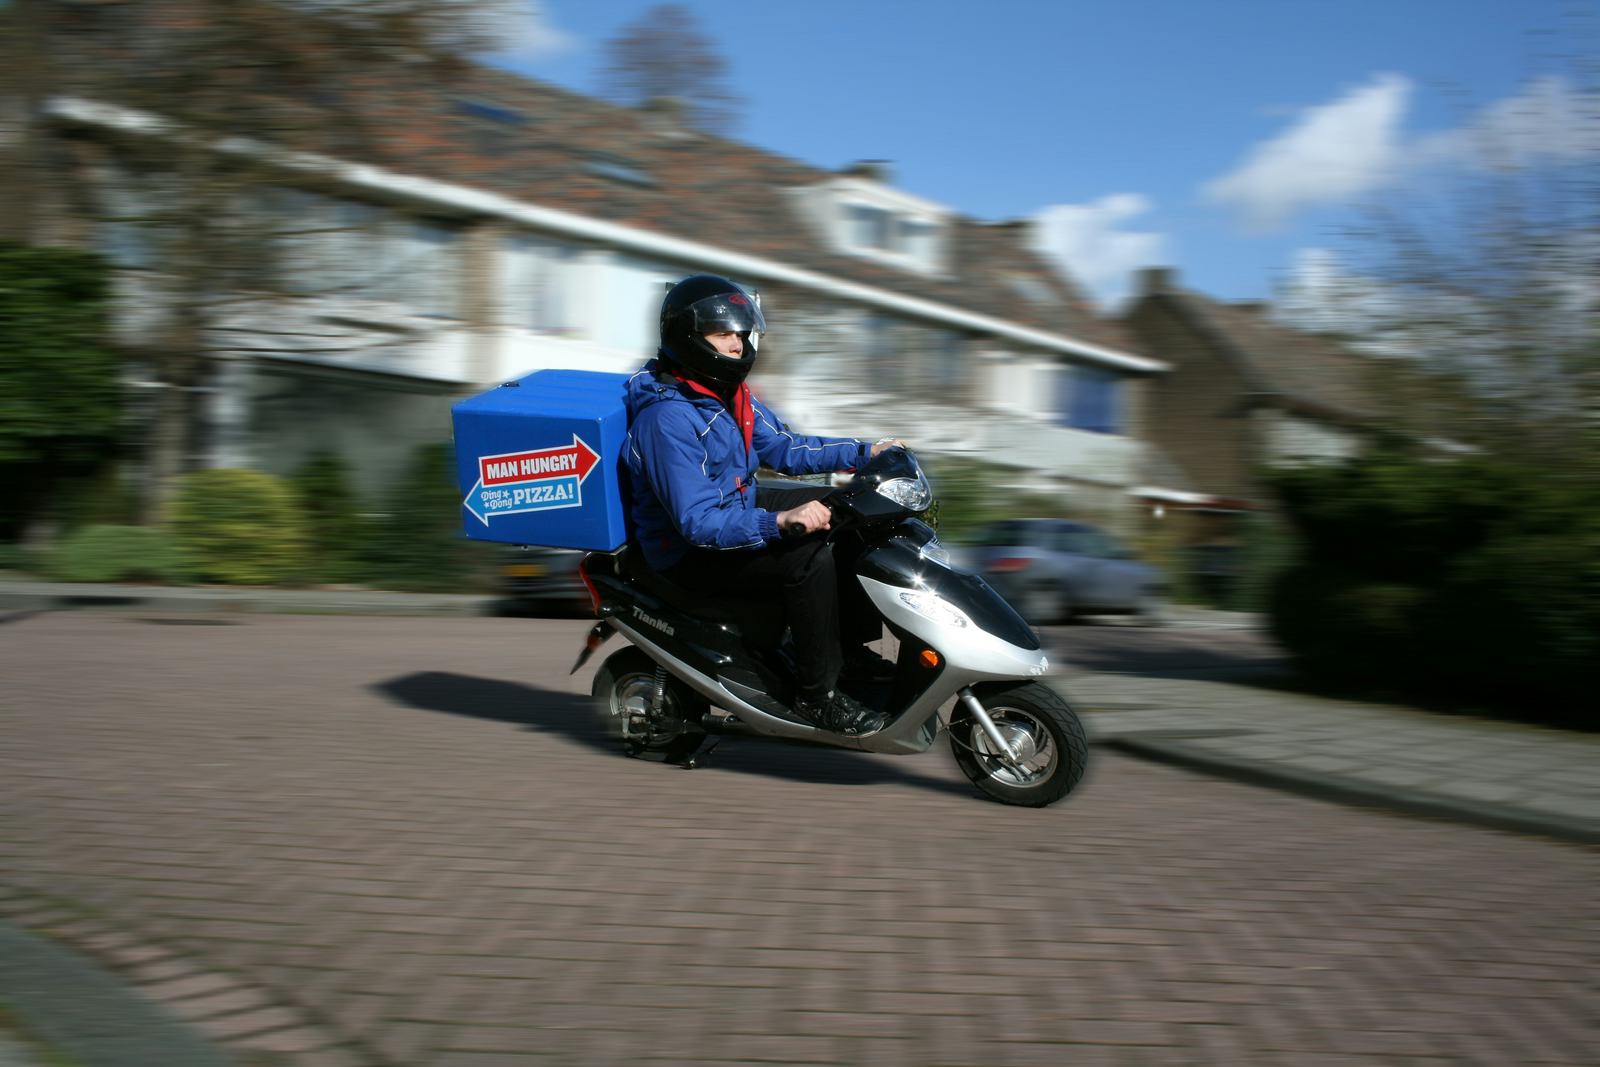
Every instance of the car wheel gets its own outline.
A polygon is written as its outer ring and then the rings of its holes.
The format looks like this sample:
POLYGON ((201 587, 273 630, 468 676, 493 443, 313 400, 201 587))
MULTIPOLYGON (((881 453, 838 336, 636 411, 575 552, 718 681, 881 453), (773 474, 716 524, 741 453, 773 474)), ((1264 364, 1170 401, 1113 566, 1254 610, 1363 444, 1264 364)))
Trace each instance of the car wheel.
POLYGON ((1024 596, 1020 612, 1029 623, 1035 625, 1045 625, 1064 621, 1070 612, 1065 596, 1060 589, 1043 586, 1039 586, 1028 590, 1024 596))
POLYGON ((1153 627, 1165 625, 1169 621, 1168 612, 1168 605, 1164 597, 1153 591, 1145 591, 1140 596, 1135 606, 1134 619, 1140 626, 1153 627))

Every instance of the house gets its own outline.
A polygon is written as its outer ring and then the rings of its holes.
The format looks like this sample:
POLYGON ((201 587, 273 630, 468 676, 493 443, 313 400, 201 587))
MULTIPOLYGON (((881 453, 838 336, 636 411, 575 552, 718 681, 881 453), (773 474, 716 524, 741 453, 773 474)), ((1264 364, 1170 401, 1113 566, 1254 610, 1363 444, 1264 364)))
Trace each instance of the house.
MULTIPOLYGON (((271 282, 215 271, 218 295, 203 326, 208 356, 190 465, 258 467, 287 474, 320 448, 340 451, 372 492, 394 482, 411 444, 449 438, 449 401, 537 368, 633 369, 654 349, 656 311, 667 283, 696 271, 723 273, 761 292, 771 331, 752 383, 800 428, 819 433, 904 437, 928 457, 965 456, 1005 467, 1007 484, 1060 494, 1122 527, 1137 514, 1127 492, 1141 481, 1146 393, 1166 365, 1141 353, 1120 324, 1098 317, 1073 283, 1032 252, 1027 224, 983 222, 897 187, 883 162, 824 169, 685 125, 673 101, 623 108, 481 65, 423 79, 400 62, 351 71, 337 92, 320 97, 273 84, 251 89, 302 120, 275 137, 214 140, 208 150, 271 176, 227 200, 227 223, 252 230, 273 266, 271 282)), ((155 147, 192 144, 191 131, 120 96, 101 73, 128 61, 111 32, 133 4, 80 7, 61 52, 95 60, 59 65, 71 74, 37 110, 89 208, 62 195, 50 209, 61 239, 98 245, 118 265, 123 343, 158 364, 171 293, 159 218, 173 190, 155 147)))
POLYGON ((1171 372, 1149 381, 1146 401, 1150 483, 1133 489, 1151 519, 1180 525, 1171 537, 1188 556, 1198 582, 1218 586, 1239 567, 1235 558, 1247 536, 1243 520, 1268 504, 1260 474, 1275 465, 1338 460, 1355 455, 1390 428, 1374 389, 1383 363, 1333 338, 1275 322, 1264 304, 1225 302, 1182 288, 1170 267, 1141 270, 1137 291, 1121 321, 1140 347, 1161 353, 1171 372))

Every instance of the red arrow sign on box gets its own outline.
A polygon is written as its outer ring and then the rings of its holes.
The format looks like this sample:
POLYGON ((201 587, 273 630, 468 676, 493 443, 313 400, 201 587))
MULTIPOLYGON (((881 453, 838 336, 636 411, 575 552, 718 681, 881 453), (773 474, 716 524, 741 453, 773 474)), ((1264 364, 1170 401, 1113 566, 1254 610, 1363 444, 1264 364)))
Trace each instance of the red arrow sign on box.
POLYGON ((581 482, 600 459, 598 454, 574 433, 572 445, 481 457, 479 461, 481 482, 484 487, 576 475, 581 482))

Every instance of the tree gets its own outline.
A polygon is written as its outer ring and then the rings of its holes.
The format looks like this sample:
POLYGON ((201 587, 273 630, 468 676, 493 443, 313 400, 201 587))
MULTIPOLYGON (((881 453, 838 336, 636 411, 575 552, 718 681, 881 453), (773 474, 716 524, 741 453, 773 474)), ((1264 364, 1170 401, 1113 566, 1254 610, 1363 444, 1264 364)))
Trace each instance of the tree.
POLYGON ((1363 281, 1365 315, 1350 329, 1373 350, 1432 374, 1436 389, 1403 395, 1408 406, 1451 407, 1471 419, 1469 439, 1497 455, 1552 472, 1592 474, 1600 438, 1600 140, 1600 83, 1580 68, 1574 74, 1537 78, 1512 100, 1482 111, 1462 132, 1434 149, 1452 165, 1426 177, 1426 187, 1371 210, 1371 223, 1354 236, 1368 264, 1363 281))
POLYGON ((638 106, 661 99, 681 100, 688 123, 706 132, 725 135, 737 126, 742 100, 726 87, 727 63, 710 44, 694 14, 680 3, 653 6, 608 43, 609 62, 603 73, 604 95, 627 106, 638 106))
POLYGON ((97 256, 59 249, 38 249, 0 242, 0 492, 8 502, 0 519, 0 538, 12 540, 67 476, 93 468, 107 457, 120 429, 121 358, 107 342, 106 269, 97 256))
POLYGON ((275 331, 279 344, 308 353, 365 342, 294 318, 285 279, 303 269, 295 249, 308 234, 286 226, 279 206, 291 195, 287 154, 300 151, 359 157, 371 145, 365 106, 399 68, 412 80, 447 78, 468 52, 491 45, 492 17, 508 0, 146 0, 140 3, 69 3, 64 0, 14 0, 0 12, 0 66, 7 70, 0 107, 19 117, 24 133, 6 155, 8 188, 26 213, 10 227, 26 241, 54 240, 78 219, 90 219, 98 240, 120 242, 121 251, 144 258, 136 301, 149 320, 137 354, 154 388, 143 454, 145 519, 158 518, 177 475, 195 465, 203 406, 242 309, 254 308, 257 328, 275 331), (125 108, 138 133, 119 137, 79 136, 60 110, 65 97, 125 108))

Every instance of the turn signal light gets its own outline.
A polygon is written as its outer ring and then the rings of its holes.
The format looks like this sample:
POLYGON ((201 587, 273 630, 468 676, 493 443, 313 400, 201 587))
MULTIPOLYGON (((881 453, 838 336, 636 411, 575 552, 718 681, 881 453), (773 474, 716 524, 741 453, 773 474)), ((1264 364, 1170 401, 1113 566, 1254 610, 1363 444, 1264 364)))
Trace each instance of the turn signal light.
POLYGON ((927 668, 935 668, 939 666, 941 662, 941 658, 937 652, 931 649, 925 649, 921 651, 919 658, 921 665, 927 668))

